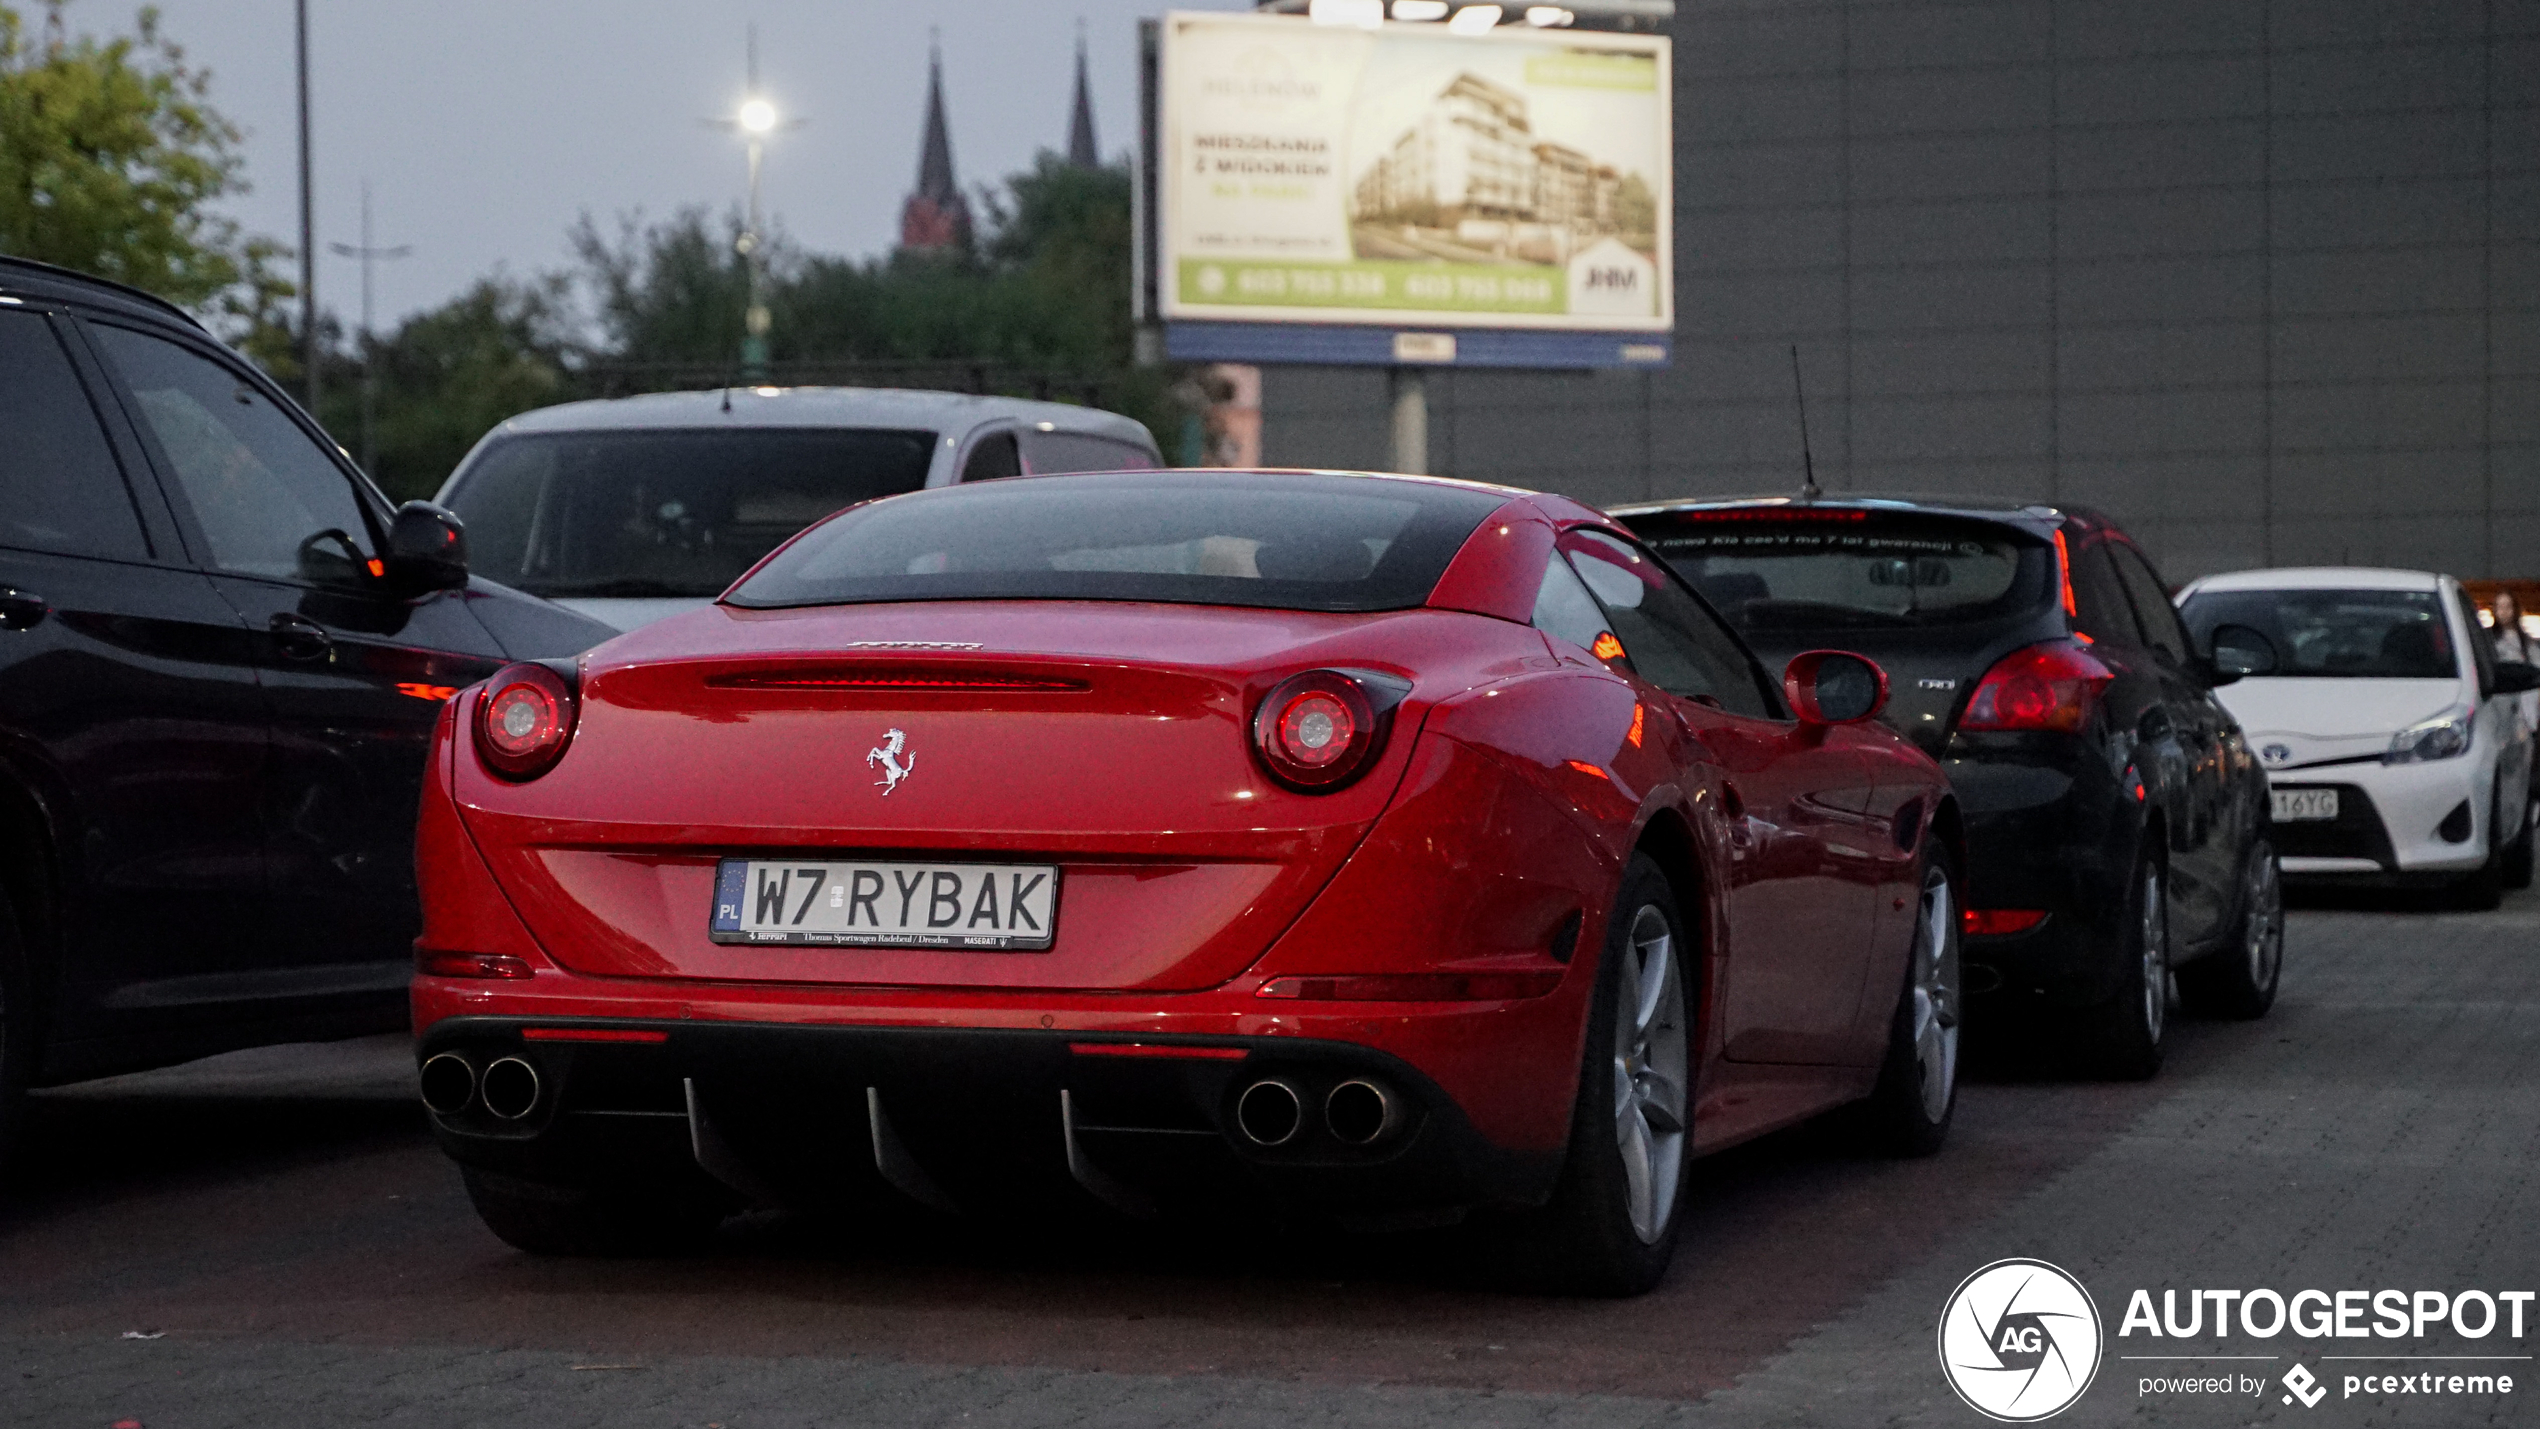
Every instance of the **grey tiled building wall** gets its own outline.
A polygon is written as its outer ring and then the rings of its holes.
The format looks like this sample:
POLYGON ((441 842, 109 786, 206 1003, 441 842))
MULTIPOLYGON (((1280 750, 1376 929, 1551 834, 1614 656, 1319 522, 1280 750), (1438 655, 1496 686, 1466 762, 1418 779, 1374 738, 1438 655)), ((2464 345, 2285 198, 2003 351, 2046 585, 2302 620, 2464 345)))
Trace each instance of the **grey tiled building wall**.
MULTIPOLYGON (((1432 467, 1449 474, 1559 490, 1592 501, 1795 488, 1800 464, 1787 349, 1800 348, 1821 481, 1831 490, 1962 492, 2094 504, 2135 529, 2174 579, 2260 564, 2349 563, 2441 568, 2464 575, 2540 576, 2540 0, 1851 0, 1678 0, 1676 57, 1678 350, 1665 373, 1432 373, 1432 467)), ((1289 368, 1265 377, 1265 457, 1279 464, 1383 466, 1387 455, 1386 379, 1382 371, 1289 368)))

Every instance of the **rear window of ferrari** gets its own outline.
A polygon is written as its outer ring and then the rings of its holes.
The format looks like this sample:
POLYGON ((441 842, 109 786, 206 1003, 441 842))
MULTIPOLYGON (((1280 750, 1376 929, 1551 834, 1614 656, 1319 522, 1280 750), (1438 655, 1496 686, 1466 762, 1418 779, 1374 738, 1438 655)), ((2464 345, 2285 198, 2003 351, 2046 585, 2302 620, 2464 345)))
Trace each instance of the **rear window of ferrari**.
POLYGON ((1142 472, 1019 479, 926 491, 853 509, 805 534, 724 597, 732 605, 756 608, 934 600, 1047 599, 1141 601, 1341 612, 1405 609, 1421 605, 1473 529, 1507 500, 1504 494, 1440 484, 1312 474, 1142 472))
POLYGON ((1996 523, 1916 513, 1834 507, 1811 510, 1775 507, 1719 509, 1633 515, 1627 522, 1744 634, 1840 627, 1862 629, 1947 626, 2012 614, 2052 598, 2053 554, 2048 544, 1996 523))

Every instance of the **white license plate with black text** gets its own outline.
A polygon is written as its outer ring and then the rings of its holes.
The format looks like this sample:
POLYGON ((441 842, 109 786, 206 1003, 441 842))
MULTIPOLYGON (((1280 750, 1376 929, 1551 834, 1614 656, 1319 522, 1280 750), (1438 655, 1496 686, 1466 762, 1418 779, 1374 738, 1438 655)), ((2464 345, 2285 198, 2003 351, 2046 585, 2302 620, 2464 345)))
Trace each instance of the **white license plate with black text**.
POLYGON ((2339 817, 2339 791, 2332 789, 2273 790, 2273 819, 2278 822, 2333 821, 2339 817))
POLYGON ((1055 866, 728 859, 720 860, 709 934, 718 943, 941 948, 992 951, 1048 950, 1054 929, 1058 871, 1055 866))

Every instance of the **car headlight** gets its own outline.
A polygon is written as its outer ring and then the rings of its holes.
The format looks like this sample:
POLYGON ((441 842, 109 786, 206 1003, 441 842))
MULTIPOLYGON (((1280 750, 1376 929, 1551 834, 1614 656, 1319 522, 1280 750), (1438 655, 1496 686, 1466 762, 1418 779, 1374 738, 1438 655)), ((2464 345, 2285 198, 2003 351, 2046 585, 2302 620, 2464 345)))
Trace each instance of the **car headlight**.
POLYGON ((2470 749, 2473 737, 2475 710, 2457 707, 2442 714, 2404 729, 2395 734, 2382 762, 2391 765, 2439 760, 2460 756, 2470 749))

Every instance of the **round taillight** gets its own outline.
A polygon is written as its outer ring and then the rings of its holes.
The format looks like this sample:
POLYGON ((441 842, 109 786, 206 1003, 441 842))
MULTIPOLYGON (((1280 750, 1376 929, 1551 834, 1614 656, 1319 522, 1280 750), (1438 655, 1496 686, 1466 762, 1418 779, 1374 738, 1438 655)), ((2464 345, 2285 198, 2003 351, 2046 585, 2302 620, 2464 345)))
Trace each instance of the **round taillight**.
POLYGON ((1306 792, 1326 791, 1344 785, 1373 764, 1383 745, 1389 711, 1402 692, 1382 687, 1373 692, 1384 700, 1382 709, 1357 677, 1342 671, 1320 670, 1292 676, 1272 688, 1257 707, 1253 729, 1255 748, 1267 770, 1281 783, 1306 792))
POLYGON ((474 720, 478 755, 489 770, 506 779, 525 780, 543 774, 560 759, 571 736, 576 715, 574 695, 563 679, 542 665, 518 663, 499 672, 480 689, 474 720))
POLYGON ((1295 765, 1319 770, 1338 762, 1349 754, 1358 723, 1343 700, 1317 689, 1293 698, 1280 712, 1276 732, 1281 754, 1295 765))

